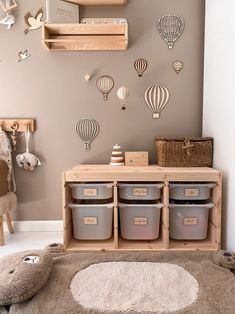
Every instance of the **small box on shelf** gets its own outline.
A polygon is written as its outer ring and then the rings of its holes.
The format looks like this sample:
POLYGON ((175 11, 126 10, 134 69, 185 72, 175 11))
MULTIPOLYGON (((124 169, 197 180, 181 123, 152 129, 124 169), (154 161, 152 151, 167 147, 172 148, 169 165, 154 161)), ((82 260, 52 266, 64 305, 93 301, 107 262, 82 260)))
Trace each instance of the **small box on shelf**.
POLYGON ((140 151, 136 151, 134 152, 125 152, 125 165, 128 166, 148 166, 149 164, 149 156, 148 152, 140 151))

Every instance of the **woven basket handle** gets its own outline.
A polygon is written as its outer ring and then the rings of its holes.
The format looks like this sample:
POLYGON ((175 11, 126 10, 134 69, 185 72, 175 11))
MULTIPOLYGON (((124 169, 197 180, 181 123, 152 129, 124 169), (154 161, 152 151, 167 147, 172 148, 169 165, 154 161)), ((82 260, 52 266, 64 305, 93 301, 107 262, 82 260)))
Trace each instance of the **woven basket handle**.
POLYGON ((187 150, 187 155, 190 155, 190 147, 191 149, 194 145, 190 142, 190 139, 186 138, 184 139, 184 143, 182 147, 182 148, 187 150))

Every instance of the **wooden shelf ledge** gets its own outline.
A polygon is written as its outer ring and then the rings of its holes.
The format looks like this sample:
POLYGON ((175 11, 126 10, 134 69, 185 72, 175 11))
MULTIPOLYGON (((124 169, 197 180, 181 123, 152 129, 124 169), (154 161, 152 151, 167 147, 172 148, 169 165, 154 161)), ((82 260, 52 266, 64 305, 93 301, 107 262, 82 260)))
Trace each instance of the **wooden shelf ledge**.
POLYGON ((74 4, 89 6, 93 6, 100 5, 98 6, 105 5, 121 5, 119 6, 125 5, 127 4, 127 0, 67 0, 67 2, 76 3, 74 4))
POLYGON ((128 24, 120 24, 116 25, 110 24, 100 24, 96 25, 90 24, 45 24, 42 28, 42 40, 48 50, 60 51, 69 50, 126 50, 128 46, 128 24))

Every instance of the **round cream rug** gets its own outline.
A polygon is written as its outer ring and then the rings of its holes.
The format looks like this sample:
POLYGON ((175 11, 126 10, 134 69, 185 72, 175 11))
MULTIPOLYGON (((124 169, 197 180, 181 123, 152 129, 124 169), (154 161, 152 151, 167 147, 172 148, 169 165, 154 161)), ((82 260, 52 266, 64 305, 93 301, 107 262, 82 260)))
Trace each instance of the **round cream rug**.
POLYGON ((132 311, 140 313, 145 312, 174 312, 187 307, 196 301, 198 297, 199 285, 196 279, 188 272, 184 268, 174 264, 145 262, 108 262, 104 263, 94 264, 77 273, 72 280, 70 288, 74 299, 82 306, 87 309, 97 310, 103 312, 115 311, 126 312, 132 311))

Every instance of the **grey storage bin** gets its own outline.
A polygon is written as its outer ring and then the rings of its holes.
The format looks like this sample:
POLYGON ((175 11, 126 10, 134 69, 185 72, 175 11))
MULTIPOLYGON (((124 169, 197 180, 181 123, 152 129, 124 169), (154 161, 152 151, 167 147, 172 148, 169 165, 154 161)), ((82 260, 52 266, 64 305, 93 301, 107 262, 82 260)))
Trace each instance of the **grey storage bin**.
POLYGON ((159 238, 160 221, 161 211, 163 204, 123 204, 119 203, 120 224, 121 234, 122 238, 130 240, 154 240, 159 238))
POLYGON ((104 240, 108 239, 112 236, 113 216, 113 204, 105 204, 107 205, 100 204, 96 205, 86 204, 70 204, 69 206, 72 210, 73 226, 74 234, 74 238, 80 240, 104 240))
POLYGON ((209 209, 215 206, 212 202, 207 204, 169 204, 170 212, 170 238, 178 240, 202 240, 207 238, 208 229, 208 225, 209 209))
POLYGON ((128 200, 156 200, 160 199, 161 195, 161 190, 164 184, 160 183, 155 184, 147 183, 120 183, 119 185, 118 183, 119 191, 119 196, 121 199, 128 200))
POLYGON ((169 185, 170 189, 170 199, 175 200, 208 200, 210 197, 210 193, 212 188, 216 185, 212 183, 172 183, 169 185))
POLYGON ((112 198, 113 192, 113 184, 111 183, 74 183, 76 184, 71 184, 67 185, 72 189, 72 195, 73 199, 82 200, 88 199, 90 200, 94 199, 98 200, 103 199, 108 199, 112 198))

